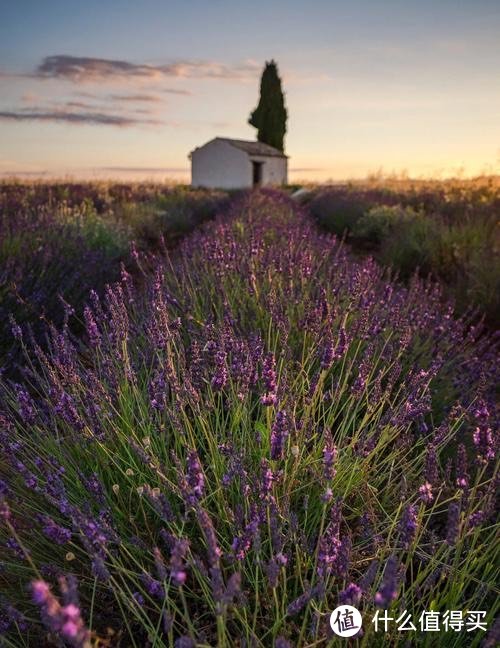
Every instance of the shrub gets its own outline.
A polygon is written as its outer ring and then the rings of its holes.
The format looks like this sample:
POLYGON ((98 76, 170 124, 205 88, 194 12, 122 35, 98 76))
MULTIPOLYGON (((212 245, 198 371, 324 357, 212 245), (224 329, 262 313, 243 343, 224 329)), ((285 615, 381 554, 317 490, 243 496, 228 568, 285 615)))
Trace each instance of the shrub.
POLYGON ((419 214, 411 208, 403 208, 400 206, 393 206, 381 205, 370 209, 360 218, 356 222, 352 230, 352 234, 355 239, 372 244, 379 244, 392 236, 397 229, 404 234, 404 230, 407 225, 419 218, 419 214))
POLYGON ((365 252, 367 247, 380 261, 397 269, 406 280, 418 268, 422 274, 429 273, 442 281, 447 296, 456 300, 458 310, 463 313, 478 307, 486 316, 488 324, 493 329, 499 325, 500 248, 498 233, 498 215, 500 208, 499 178, 485 177, 464 181, 413 181, 405 179, 379 179, 332 187, 322 187, 308 194, 305 201, 311 205, 311 213, 325 229, 341 234, 346 230, 353 245, 365 252))
MULTIPOLYGON (((1 581, 6 613, 1 622, 12 645, 28 635, 35 646, 72 635, 74 646, 101 638, 126 645, 235 645, 239 642, 278 646, 288 639, 303 647, 326 639, 329 615, 339 601, 355 603, 367 617, 379 606, 396 610, 486 610, 489 625, 495 616, 494 429, 497 415, 493 391, 500 364, 494 341, 453 318, 451 307, 441 305, 439 288, 414 277, 407 288, 393 284, 373 261, 354 262, 332 238, 318 233, 297 208, 281 195, 265 191, 234 202, 231 213, 190 236, 157 270, 143 293, 135 291, 126 276, 85 310, 87 345, 73 345, 67 330, 53 330, 49 353, 27 347, 40 360, 40 370, 28 372, 26 385, 2 384, 0 537, 3 544, 1 581)), ((366 623, 364 641, 374 646, 397 642, 394 632, 378 637, 366 623)))
POLYGON ((424 274, 428 274, 434 270, 432 261, 435 257, 439 233, 438 229, 433 221, 424 217, 420 217, 402 222, 393 230, 392 235, 382 241, 380 247, 379 258, 383 264, 396 268, 402 278, 407 279, 418 270, 424 274))
POLYGON ((328 231, 341 236, 352 231, 357 222, 371 206, 367 200, 354 192, 347 189, 342 191, 321 191, 316 195, 311 197, 308 201, 308 206, 313 217, 317 219, 318 223, 328 231))
POLYGON ((144 249, 157 249, 162 240, 169 247, 174 246, 184 236, 207 220, 213 218, 215 214, 224 210, 228 197, 225 192, 213 191, 176 187, 148 202, 136 203, 132 202, 122 205, 117 213, 120 221, 130 227, 139 246, 144 249))

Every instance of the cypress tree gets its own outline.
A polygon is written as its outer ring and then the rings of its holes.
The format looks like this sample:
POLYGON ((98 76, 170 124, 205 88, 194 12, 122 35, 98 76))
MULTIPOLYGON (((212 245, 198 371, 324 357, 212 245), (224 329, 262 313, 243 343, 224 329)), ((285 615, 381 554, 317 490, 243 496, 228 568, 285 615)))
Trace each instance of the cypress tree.
POLYGON ((258 133, 257 137, 258 141, 271 145, 281 151, 284 151, 284 138, 286 131, 287 112, 284 101, 284 96, 281 85, 281 81, 275 61, 266 62, 262 75, 260 86, 260 99, 257 108, 252 112, 248 121, 248 123, 258 129, 258 133))

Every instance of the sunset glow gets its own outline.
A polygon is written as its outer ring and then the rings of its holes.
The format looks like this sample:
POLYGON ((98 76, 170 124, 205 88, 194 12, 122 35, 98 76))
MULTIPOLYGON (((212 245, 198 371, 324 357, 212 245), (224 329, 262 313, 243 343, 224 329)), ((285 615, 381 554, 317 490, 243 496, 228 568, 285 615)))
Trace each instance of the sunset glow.
POLYGON ((52 0, 42 3, 3 3, 0 25, 0 175, 173 179, 189 180, 188 152, 215 136, 254 139, 255 131, 246 121, 257 100, 259 77, 265 60, 276 59, 282 77, 289 117, 286 151, 290 158, 290 180, 323 180, 362 177, 377 171, 439 177, 500 172, 500 47, 500 3, 486 0, 469 3, 450 1, 340 3, 335 1, 216 2, 96 2, 75 3, 52 0))

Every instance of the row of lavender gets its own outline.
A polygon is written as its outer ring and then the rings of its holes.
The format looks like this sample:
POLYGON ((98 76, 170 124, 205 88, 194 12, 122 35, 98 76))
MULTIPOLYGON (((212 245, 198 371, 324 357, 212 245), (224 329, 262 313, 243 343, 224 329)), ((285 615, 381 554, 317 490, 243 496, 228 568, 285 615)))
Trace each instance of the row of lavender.
POLYGON ((498 177, 483 177, 467 180, 429 181, 370 181, 334 186, 323 186, 313 189, 306 197, 310 211, 326 230, 341 235, 346 234, 349 243, 364 252, 369 250, 382 265, 394 267, 405 281, 418 270, 424 276, 431 275, 441 281, 448 297, 454 300, 457 311, 462 313, 473 305, 486 316, 489 327, 494 329, 500 326, 500 243, 498 223, 500 208, 500 182, 498 177))
MULTIPOLYGON (((4 455, 0 463, 1 623, 6 645, 137 646, 318 646, 330 641, 329 615, 339 602, 351 602, 368 615, 378 607, 399 610, 486 610, 490 646, 495 643, 495 477, 497 412, 494 389, 498 374, 497 340, 455 318, 450 307, 442 306, 438 288, 415 279, 405 288, 395 285, 373 261, 355 262, 331 236, 319 234, 309 220, 282 195, 263 192, 236 199, 229 214, 190 236, 176 253, 161 259, 145 290, 136 291, 126 271, 101 300, 94 292, 85 311, 86 344, 74 343, 67 329, 53 330, 48 352, 29 344, 16 324, 12 331, 27 351, 24 384, 2 383, 0 432, 4 455)), ((357 641, 364 646, 397 645, 398 636, 379 636, 368 623, 357 641)), ((473 637, 453 638, 455 645, 480 645, 484 632, 473 637)))
POLYGON ((213 216, 226 197, 222 192, 189 190, 165 185, 117 185, 102 183, 72 184, 20 184, 0 182, 0 370, 11 373, 19 359, 19 349, 10 336, 9 316, 13 314, 18 322, 29 324, 37 341, 44 342, 46 322, 61 325, 64 319, 63 301, 69 302, 76 315, 70 322, 73 332, 79 332, 83 308, 91 288, 102 294, 106 284, 119 280, 121 262, 130 269, 132 244, 143 250, 156 250, 163 245, 170 246, 201 222, 213 216))

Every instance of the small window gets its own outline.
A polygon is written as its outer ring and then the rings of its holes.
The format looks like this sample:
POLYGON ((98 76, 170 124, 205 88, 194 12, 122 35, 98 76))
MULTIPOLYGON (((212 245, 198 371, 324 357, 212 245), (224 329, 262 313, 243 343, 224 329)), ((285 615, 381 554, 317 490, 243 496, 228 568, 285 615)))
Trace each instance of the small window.
POLYGON ((252 161, 253 177, 253 185, 254 187, 259 186, 262 184, 262 174, 263 162, 260 162, 252 161))

